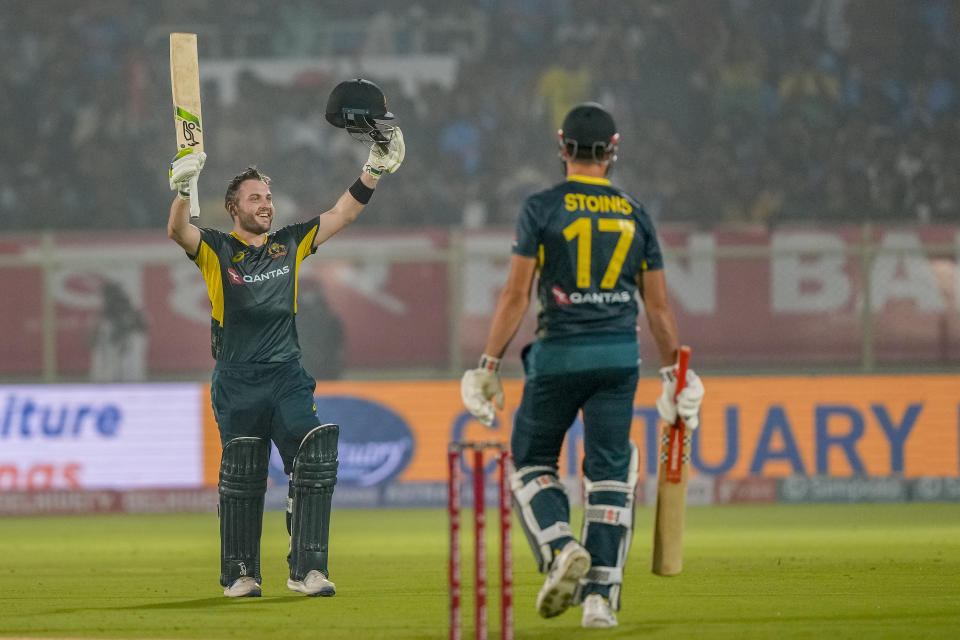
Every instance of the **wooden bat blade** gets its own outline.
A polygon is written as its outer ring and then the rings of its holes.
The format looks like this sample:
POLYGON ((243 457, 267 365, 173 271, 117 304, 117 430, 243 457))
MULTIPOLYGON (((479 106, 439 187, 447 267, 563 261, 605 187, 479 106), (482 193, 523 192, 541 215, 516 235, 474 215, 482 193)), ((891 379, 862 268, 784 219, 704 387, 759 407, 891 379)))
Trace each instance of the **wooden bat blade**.
POLYGON ((177 149, 193 148, 197 151, 203 151, 203 118, 200 108, 200 63, 197 54, 197 33, 170 33, 170 87, 173 94, 173 116, 177 126, 177 149))
POLYGON ((171 83, 178 149, 192 148, 197 151, 203 151, 203 133, 197 46, 197 35, 190 33, 170 33, 170 59, 171 83))
MULTIPOLYGON (((190 149, 195 152, 204 151, 202 116, 200 96, 199 69, 197 42, 197 35, 192 33, 170 33, 170 58, 171 84, 176 130, 178 154, 190 149)), ((190 212, 192 219, 200 216, 197 182, 196 177, 190 181, 190 212)))
POLYGON ((688 433, 678 434, 678 429, 666 423, 661 423, 661 462, 658 469, 657 491, 652 558, 652 572, 658 575, 667 576, 677 575, 682 571, 683 553, 683 535, 685 519, 688 472, 688 465, 690 440, 688 433), (670 455, 671 439, 680 436, 679 440, 681 461, 679 478, 676 482, 670 479, 669 462, 663 458, 670 455))
MULTIPOLYGON (((670 576, 679 574, 682 570, 682 542, 684 526, 690 450, 690 433, 678 417, 675 425, 662 422, 657 485, 657 491, 652 558, 652 572, 658 575, 670 576)), ((685 384, 691 348, 683 345, 678 353, 677 394, 685 384)))

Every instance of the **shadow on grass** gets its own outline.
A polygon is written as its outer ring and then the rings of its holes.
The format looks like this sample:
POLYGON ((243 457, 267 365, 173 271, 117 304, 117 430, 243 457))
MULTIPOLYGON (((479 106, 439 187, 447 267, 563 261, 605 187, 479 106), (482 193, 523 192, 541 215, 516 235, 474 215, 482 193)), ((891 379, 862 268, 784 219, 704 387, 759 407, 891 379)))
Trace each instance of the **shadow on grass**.
POLYGON ((299 597, 270 597, 248 598, 230 598, 219 596, 169 602, 159 602, 111 607, 90 607, 63 609, 59 609, 52 612, 58 614, 68 614, 93 610, 112 611, 186 610, 236 606, 243 606, 243 602, 252 603, 258 603, 262 605, 272 605, 312 600, 315 598, 299 597))

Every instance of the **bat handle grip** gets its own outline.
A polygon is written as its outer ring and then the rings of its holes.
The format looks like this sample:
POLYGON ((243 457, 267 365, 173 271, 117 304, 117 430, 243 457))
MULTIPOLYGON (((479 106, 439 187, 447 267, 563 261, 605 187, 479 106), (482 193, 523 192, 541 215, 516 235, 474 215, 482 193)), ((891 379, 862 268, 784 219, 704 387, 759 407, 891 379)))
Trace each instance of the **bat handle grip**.
POLYGON ((194 176, 189 180, 190 202, 190 217, 194 219, 199 218, 200 214, 199 198, 198 193, 198 176, 194 176))
MULTIPOLYGON (((691 350, 689 346, 681 346, 678 352, 678 365, 676 391, 675 390, 674 401, 675 401, 686 384, 686 377, 688 369, 691 350)), ((678 415, 674 427, 685 427, 682 420, 678 415)))
POLYGON ((678 351, 678 362, 677 381, 675 398, 684 389, 686 382, 686 376, 689 364, 690 354, 691 351, 689 346, 682 346, 678 351))

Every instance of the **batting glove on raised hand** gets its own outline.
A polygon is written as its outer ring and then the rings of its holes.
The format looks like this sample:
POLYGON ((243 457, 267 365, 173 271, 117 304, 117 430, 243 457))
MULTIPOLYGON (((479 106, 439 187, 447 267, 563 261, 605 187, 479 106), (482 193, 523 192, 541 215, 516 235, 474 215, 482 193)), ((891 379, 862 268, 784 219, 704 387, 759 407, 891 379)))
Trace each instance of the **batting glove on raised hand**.
POLYGON ((386 145, 386 149, 381 148, 380 144, 373 145, 363 170, 373 176, 378 178, 383 174, 390 174, 396 171, 402 163, 405 156, 405 146, 402 133, 399 127, 394 127, 391 139, 386 145))
POLYGON ((486 426, 491 426, 495 417, 494 402, 499 409, 504 409, 504 396, 499 373, 501 360, 484 354, 480 360, 478 368, 467 370, 464 374, 461 381, 461 395, 464 406, 477 420, 486 426))
POLYGON ((697 374, 691 369, 687 369, 684 388, 676 395, 677 375, 678 366, 674 365, 663 367, 659 370, 662 383, 662 391, 656 403, 659 415, 666 422, 674 424, 678 416, 682 419, 685 426, 690 429, 696 429, 699 425, 699 412, 705 390, 702 382, 697 374))
POLYGON ((184 197, 190 197, 190 186, 191 180, 198 177, 205 163, 206 155, 204 152, 194 152, 190 150, 182 156, 179 152, 170 163, 169 176, 170 189, 179 191, 184 197))

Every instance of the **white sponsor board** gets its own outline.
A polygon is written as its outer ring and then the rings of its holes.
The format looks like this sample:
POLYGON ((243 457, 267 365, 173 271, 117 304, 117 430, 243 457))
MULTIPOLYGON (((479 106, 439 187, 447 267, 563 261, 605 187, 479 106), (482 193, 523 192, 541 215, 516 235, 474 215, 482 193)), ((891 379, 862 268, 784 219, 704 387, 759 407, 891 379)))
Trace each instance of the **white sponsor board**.
POLYGON ((0 491, 60 489, 117 489, 195 487, 202 484, 202 437, 201 386, 196 384, 78 385, 0 385, 0 491))

